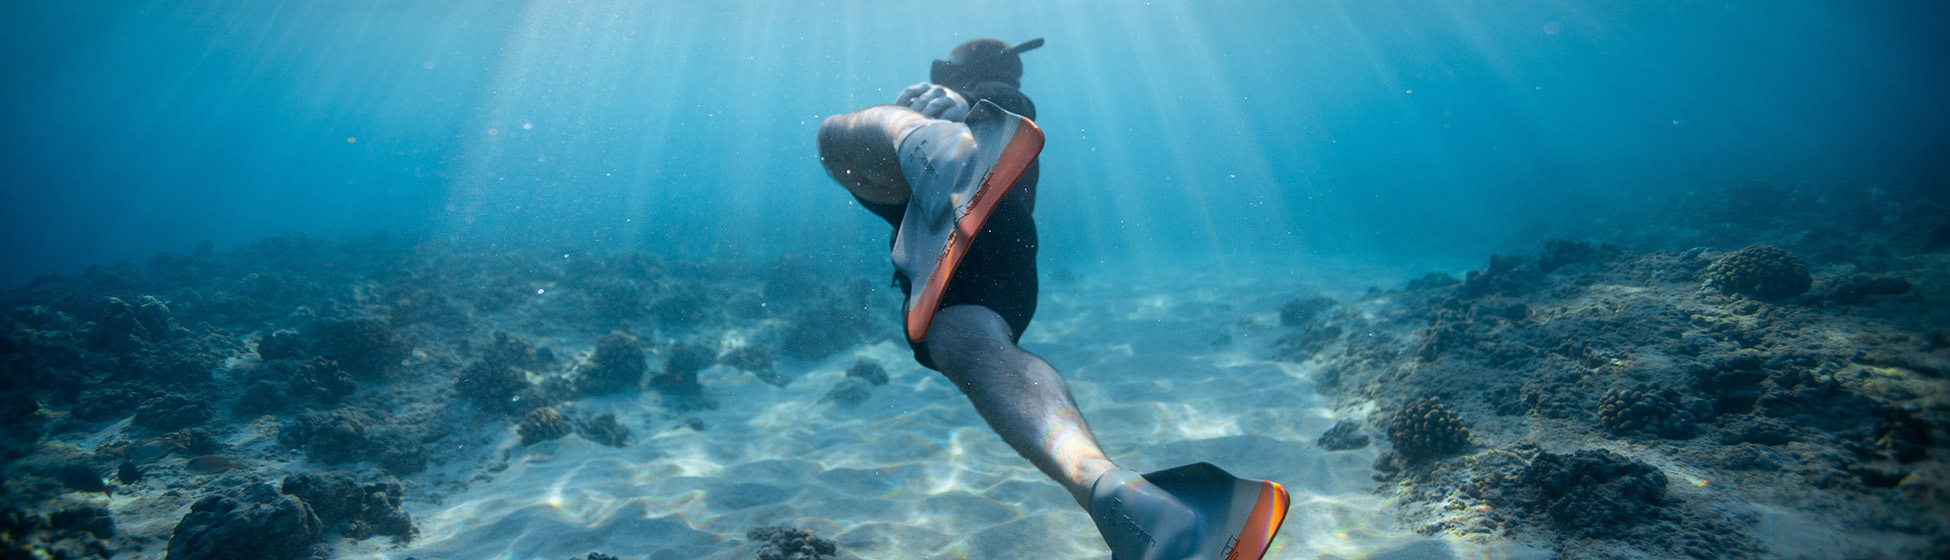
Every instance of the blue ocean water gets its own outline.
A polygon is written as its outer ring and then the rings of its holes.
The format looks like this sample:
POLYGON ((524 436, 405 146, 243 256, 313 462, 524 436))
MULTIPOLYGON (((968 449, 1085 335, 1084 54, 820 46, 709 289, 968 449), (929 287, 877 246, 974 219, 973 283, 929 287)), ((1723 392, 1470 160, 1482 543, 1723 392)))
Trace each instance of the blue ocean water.
POLYGON ((192 504, 232 499, 287 512, 352 496, 370 510, 315 513, 324 525, 274 553, 352 558, 563 558, 600 550, 631 558, 750 559, 762 527, 800 527, 839 542, 842 558, 1104 558, 1091 517, 992 431, 953 381, 916 363, 899 333, 899 291, 887 287, 889 230, 821 169, 814 134, 826 117, 891 100, 957 44, 980 37, 1048 42, 1022 59, 1046 139, 1037 202, 1043 281, 1038 315, 1019 343, 1060 372, 1107 454, 1140 471, 1204 461, 1288 485, 1297 501, 1270 558, 1545 557, 1551 555, 1902 557, 1944 551, 1950 390, 1950 157, 1950 5, 1941 2, 1195 1, 962 2, 951 6, 868 1, 108 1, 0 3, 0 374, 0 490, 31 498, 0 513, 30 528, 8 551, 94 544, 129 556, 195 549, 202 530, 242 527, 218 547, 250 548, 285 535, 246 516, 195 516, 192 504), (113 517, 123 532, 103 537, 92 520, 113 517))
POLYGON ((975 37, 1049 41, 1025 60, 1024 91, 1038 103, 1048 135, 1039 218, 1049 262, 1208 258, 1266 259, 1299 253, 1480 255, 1501 247, 1525 224, 1575 222, 1592 207, 1757 179, 1908 176, 1940 171, 1946 136, 1946 8, 1939 2, 965 2, 948 9, 882 2, 253 2, 21 2, 0 6, 6 177, 0 283, 178 250, 207 239, 225 248, 282 232, 521 240, 729 255, 785 251, 850 257, 884 242, 884 225, 854 208, 821 172, 811 141, 821 117, 891 99, 957 43, 975 37))

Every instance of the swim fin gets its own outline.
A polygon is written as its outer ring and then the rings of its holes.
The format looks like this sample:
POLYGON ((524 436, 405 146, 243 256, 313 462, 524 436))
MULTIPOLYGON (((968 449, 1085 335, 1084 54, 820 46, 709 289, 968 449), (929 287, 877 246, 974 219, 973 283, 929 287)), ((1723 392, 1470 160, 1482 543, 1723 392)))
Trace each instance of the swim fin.
POLYGON ((1045 136, 1033 122, 983 99, 971 110, 963 122, 936 122, 917 129, 901 140, 899 151, 901 168, 912 190, 893 248, 893 262, 911 283, 904 319, 906 334, 912 343, 924 340, 939 305, 958 264, 1000 200, 1040 154, 1045 136))
POLYGON ((1108 471, 1093 484, 1088 510, 1116 560, 1260 560, 1269 549, 1288 512, 1291 498, 1283 486, 1274 482, 1239 478, 1209 463, 1201 462, 1143 474, 1121 468, 1108 471))

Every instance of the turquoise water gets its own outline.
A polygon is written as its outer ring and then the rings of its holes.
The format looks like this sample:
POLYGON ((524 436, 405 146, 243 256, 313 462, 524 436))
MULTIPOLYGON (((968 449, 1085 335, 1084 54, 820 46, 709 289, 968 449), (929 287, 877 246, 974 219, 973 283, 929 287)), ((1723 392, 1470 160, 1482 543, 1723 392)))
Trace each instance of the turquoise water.
POLYGON ((374 512, 412 515, 412 531, 361 535, 336 527, 275 553, 353 558, 560 558, 602 550, 627 558, 750 559, 760 526, 804 527, 839 542, 842 558, 1103 558, 1089 515, 992 433, 953 383, 916 363, 900 336, 900 291, 887 287, 889 228, 826 175, 814 139, 823 118, 891 100, 963 40, 1048 41, 1022 58, 1047 144, 1039 161, 1040 311, 1020 342, 1059 370, 1110 456, 1144 471, 1204 460, 1289 485, 1296 505, 1269 559, 1604 556, 1899 557, 1945 549, 1950 360, 1950 168, 1950 5, 1941 2, 1123 1, 900 3, 885 1, 105 1, 0 3, 0 459, 2 533, 48 521, 1 543, 10 552, 92 542, 128 557, 157 555, 198 535, 191 502, 222 496, 311 508, 261 485, 328 468, 383 482, 374 512), (1430 443, 1455 433, 1396 434, 1396 425, 1443 416, 1469 428, 1457 450, 1430 443), (1550 489, 1599 512, 1569 521, 1550 489), (1560 476, 1576 467, 1610 472, 1615 481, 1560 476), (96 537, 90 520, 112 516, 120 533, 96 537))
POLYGON ((962 2, 949 9, 876 2, 11 2, 3 11, 7 175, 0 280, 11 282, 213 241, 228 247, 278 232, 407 234, 719 253, 797 252, 855 259, 886 230, 825 179, 813 154, 813 131, 823 116, 889 100, 954 45, 971 37, 1048 38, 1048 46, 1025 57, 1024 91, 1038 103, 1048 137, 1039 216, 1046 260, 1065 262, 1386 252, 1481 256, 1532 223, 1576 222, 1587 208, 1738 181, 1847 175, 1906 176, 1936 169, 1945 145, 1945 7, 1935 2, 962 2))

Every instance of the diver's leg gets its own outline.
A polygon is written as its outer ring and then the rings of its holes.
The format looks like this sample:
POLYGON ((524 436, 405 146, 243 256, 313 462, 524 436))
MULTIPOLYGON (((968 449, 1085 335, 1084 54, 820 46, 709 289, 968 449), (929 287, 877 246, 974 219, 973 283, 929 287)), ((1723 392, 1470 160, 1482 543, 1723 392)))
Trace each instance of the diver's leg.
POLYGON ((996 434, 1048 476, 1064 486, 1080 504, 1087 506, 1092 483, 1115 464, 1108 460, 1083 419, 1065 381, 1047 362, 1015 345, 1006 320, 988 308, 976 305, 958 305, 940 309, 928 333, 927 350, 932 361, 971 401, 996 434))
POLYGON ((830 117, 823 122, 818 133, 818 146, 822 162, 832 176, 856 196, 865 201, 884 204, 904 204, 909 198, 910 188, 902 173, 898 155, 899 142, 913 131, 931 122, 946 122, 928 118, 910 108, 894 105, 881 105, 830 117))

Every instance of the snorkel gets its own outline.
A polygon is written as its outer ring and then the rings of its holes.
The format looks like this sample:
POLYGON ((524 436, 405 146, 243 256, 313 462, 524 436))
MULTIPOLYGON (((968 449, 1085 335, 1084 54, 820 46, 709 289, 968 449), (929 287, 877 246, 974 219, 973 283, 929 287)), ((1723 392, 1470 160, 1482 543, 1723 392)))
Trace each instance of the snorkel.
POLYGON ((1005 83, 1012 87, 1020 87, 1020 78, 1023 72, 1020 54, 1044 45, 1044 38, 1035 38, 1013 46, 996 39, 976 39, 963 43, 952 50, 948 60, 934 60, 930 75, 930 82, 956 89, 967 89, 977 84, 992 81, 1005 83))

